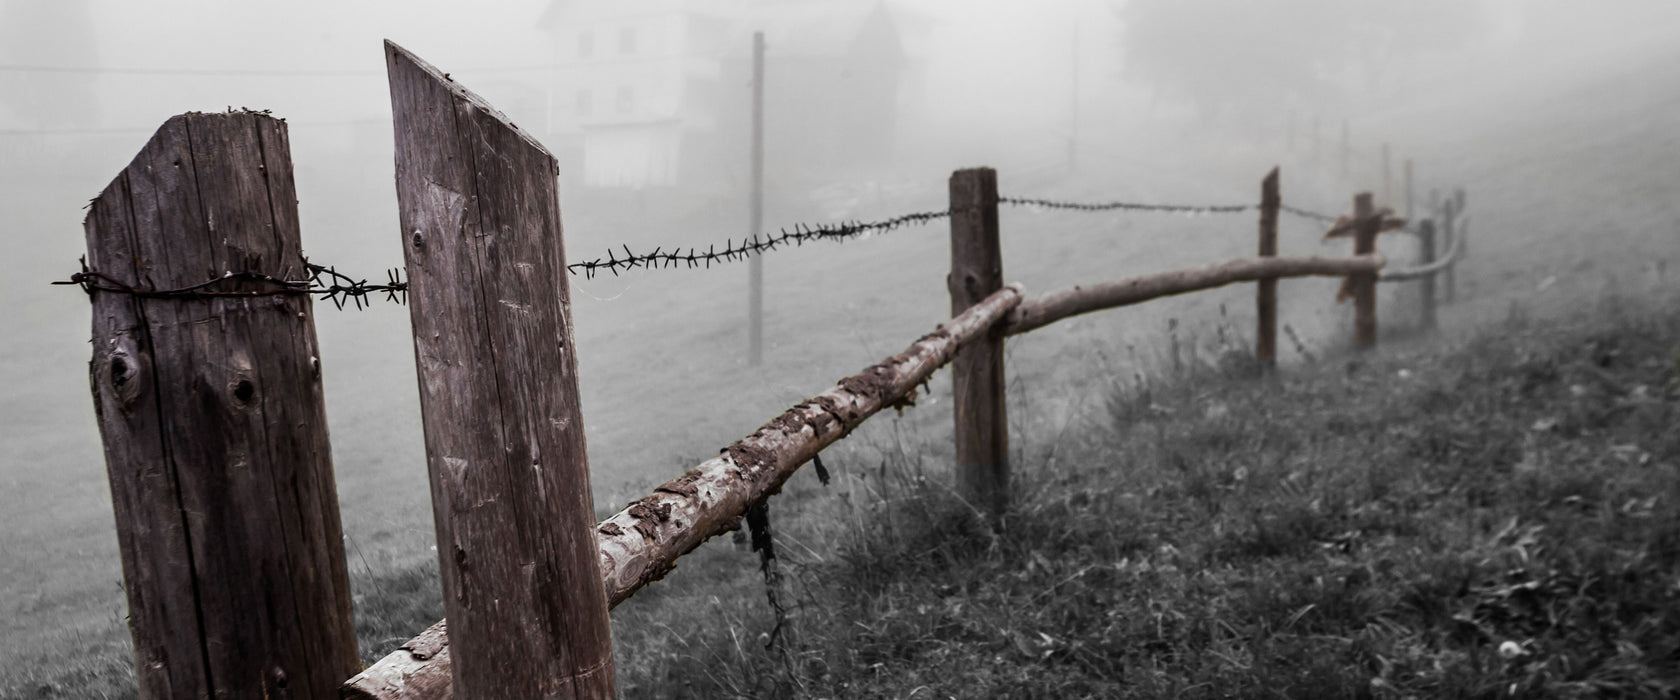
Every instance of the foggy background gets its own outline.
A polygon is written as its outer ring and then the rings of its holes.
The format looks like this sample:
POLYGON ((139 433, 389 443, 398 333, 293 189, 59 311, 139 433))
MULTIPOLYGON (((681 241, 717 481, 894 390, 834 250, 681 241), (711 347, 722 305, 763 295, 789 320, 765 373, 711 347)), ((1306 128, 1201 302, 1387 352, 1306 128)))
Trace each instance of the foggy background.
MULTIPOLYGON (((934 0, 568 0, 327 2, 0 0, 0 431, 0 657, 17 664, 124 640, 120 563, 87 378, 89 318, 83 293, 47 284, 77 270, 83 210, 171 114, 245 107, 270 110, 289 124, 306 255, 373 281, 402 263, 393 184, 390 114, 380 42, 388 37, 441 68, 541 139, 559 161, 567 257, 573 263, 617 247, 700 246, 746 235, 751 33, 766 32, 766 229, 945 208, 945 178, 960 167, 996 166, 1004 196, 1206 204, 1254 203, 1265 170, 1281 164, 1285 203, 1335 214, 1358 188, 1382 189, 1381 146, 1393 153, 1386 203, 1401 208, 1400 160, 1416 161, 1418 189, 1468 187, 1476 248, 1460 277, 1467 303, 1444 310, 1447 327, 1462 330, 1523 304, 1543 307, 1575 293, 1658 283, 1680 251, 1675 174, 1680 167, 1680 3, 1662 0, 1289 0, 1067 0, 1055 2, 934 0), (1342 130, 1349 134, 1350 167, 1341 169, 1342 130)), ((596 510, 609 513, 803 398, 905 346, 948 315, 946 225, 936 222, 841 245, 818 244, 766 257, 766 367, 745 367, 746 266, 571 279, 596 510)), ((327 405, 352 572, 410 565, 435 557, 406 308, 380 302, 360 312, 316 302, 327 405)), ((1108 382, 1154 371, 1169 323, 1206 346, 1249 341, 1253 298, 1247 286, 1067 323, 1011 342, 1012 419, 1021 423, 1015 447, 1030 456, 1100 397, 1108 382)), ((1009 208, 1003 215, 1005 275, 1037 294, 1080 283, 1252 254, 1251 216, 1072 215, 1009 208)), ((1332 305, 1335 280, 1282 284, 1283 316, 1316 352, 1336 347, 1348 310, 1332 305)), ((940 383, 905 421, 936 447, 950 421, 940 383)), ((1337 253, 1308 222, 1286 221, 1282 253, 1337 253)), ((867 462, 874 426, 836 447, 836 465, 867 462)), ((1383 325, 1404 323, 1403 291, 1385 288, 1383 325)), ((1405 260, 1408 240, 1383 241, 1384 251, 1405 260)))

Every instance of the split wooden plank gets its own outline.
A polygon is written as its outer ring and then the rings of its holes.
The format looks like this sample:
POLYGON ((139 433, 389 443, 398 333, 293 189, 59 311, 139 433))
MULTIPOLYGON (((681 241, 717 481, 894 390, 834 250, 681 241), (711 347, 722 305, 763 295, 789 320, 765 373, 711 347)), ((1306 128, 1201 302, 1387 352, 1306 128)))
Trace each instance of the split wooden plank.
POLYGON ((556 161, 544 148, 480 98, 410 52, 385 42, 396 142, 396 176, 428 464, 456 693, 469 698, 612 698, 614 691, 608 607, 599 572, 558 199, 556 161))

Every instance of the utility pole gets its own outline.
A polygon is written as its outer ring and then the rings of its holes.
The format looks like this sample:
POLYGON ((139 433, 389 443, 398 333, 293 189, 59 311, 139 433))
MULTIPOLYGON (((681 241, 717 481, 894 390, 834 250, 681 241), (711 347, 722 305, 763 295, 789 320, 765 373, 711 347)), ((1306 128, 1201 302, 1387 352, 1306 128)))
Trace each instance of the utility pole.
MULTIPOLYGON (((763 31, 754 33, 753 42, 752 117, 750 216, 749 238, 763 233, 763 111, 765 41, 763 31)), ((758 367, 763 361, 763 266, 761 254, 754 252, 749 259, 749 365, 758 367)))

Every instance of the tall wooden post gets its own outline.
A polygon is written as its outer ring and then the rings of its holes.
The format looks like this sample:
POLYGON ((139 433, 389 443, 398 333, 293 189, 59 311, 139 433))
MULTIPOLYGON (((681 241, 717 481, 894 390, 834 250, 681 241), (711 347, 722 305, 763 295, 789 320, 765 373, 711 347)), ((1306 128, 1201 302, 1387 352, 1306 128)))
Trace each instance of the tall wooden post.
MULTIPOLYGON (((764 42, 763 32, 755 32, 753 40, 751 167, 750 222, 748 236, 755 237, 763 233, 763 179, 764 174, 763 155, 764 42)), ((760 366, 763 360, 763 262, 761 254, 753 253, 749 259, 749 362, 750 366, 760 366)))
MULTIPOLYGON (((1436 275, 1430 274, 1420 278, 1420 325, 1426 331, 1432 331, 1437 328, 1436 301, 1436 275)), ((1434 220, 1427 219, 1418 224, 1417 233, 1420 245, 1419 256, 1419 264, 1427 264, 1436 260, 1436 234, 1434 220)))
POLYGON ((414 55, 387 41, 385 47, 393 110, 399 219, 408 274, 416 361, 456 698, 612 698, 614 675, 606 594, 600 575, 578 384, 554 157, 481 99, 414 55))
MULTIPOLYGON (((1356 346, 1361 349, 1373 349, 1377 341, 1376 295, 1376 273, 1356 273, 1350 276, 1354 284, 1356 346)), ((1382 218, 1376 214, 1372 194, 1367 191, 1355 195, 1354 208, 1354 218, 1356 222, 1355 241, 1355 255, 1370 255, 1376 252, 1376 239, 1382 224, 1382 218)))
MULTIPOLYGON (((1257 304, 1257 351, 1262 373, 1276 367, 1277 302, 1277 278, 1268 278, 1258 281, 1257 304)), ((1258 254, 1263 257, 1276 257, 1278 250, 1277 242, 1279 211, 1281 205, 1279 168, 1274 167, 1263 180, 1260 208, 1258 254)))
MULTIPOLYGON (((337 684, 359 669, 310 298, 296 293, 242 296, 145 297, 113 291, 92 294, 93 358, 89 368, 97 419, 103 438, 122 562, 140 696, 147 699, 217 697, 337 698, 337 684)), ((286 123, 255 113, 193 114, 170 118, 92 205, 85 222, 90 266, 123 285, 154 290, 178 289, 235 273, 199 291, 214 294, 273 291, 280 285, 239 275, 250 272, 289 280, 305 276, 286 123)))
MULTIPOLYGON (((1004 338, 996 328, 984 338, 970 343, 957 352, 952 363, 956 458, 959 484, 963 493, 978 507, 997 517, 1008 507, 1009 463, 1005 395, 1004 338)), ((996 172, 988 167, 954 172, 949 181, 952 263, 948 281, 953 317, 975 305, 1003 286, 996 172)))

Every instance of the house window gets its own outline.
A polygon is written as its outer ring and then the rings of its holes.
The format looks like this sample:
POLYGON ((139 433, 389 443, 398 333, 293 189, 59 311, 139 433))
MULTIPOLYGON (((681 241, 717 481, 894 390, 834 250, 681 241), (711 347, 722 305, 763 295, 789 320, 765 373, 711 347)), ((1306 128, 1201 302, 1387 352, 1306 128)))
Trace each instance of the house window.
POLYGON ((630 114, 634 109, 634 94, 630 87, 625 86, 618 89, 617 96, 617 110, 619 114, 630 114))
POLYGON ((578 51, 578 57, 586 59, 592 56, 594 47, 593 42, 594 38, 592 32, 586 31, 579 34, 577 43, 578 51))
POLYGON ((634 54, 636 51, 636 33, 634 28, 630 27, 625 27, 620 30, 619 37, 619 52, 622 54, 634 54))
POLYGON ((592 94, 588 89, 578 90, 576 97, 576 111, 578 116, 583 117, 590 116, 592 109, 592 94))

